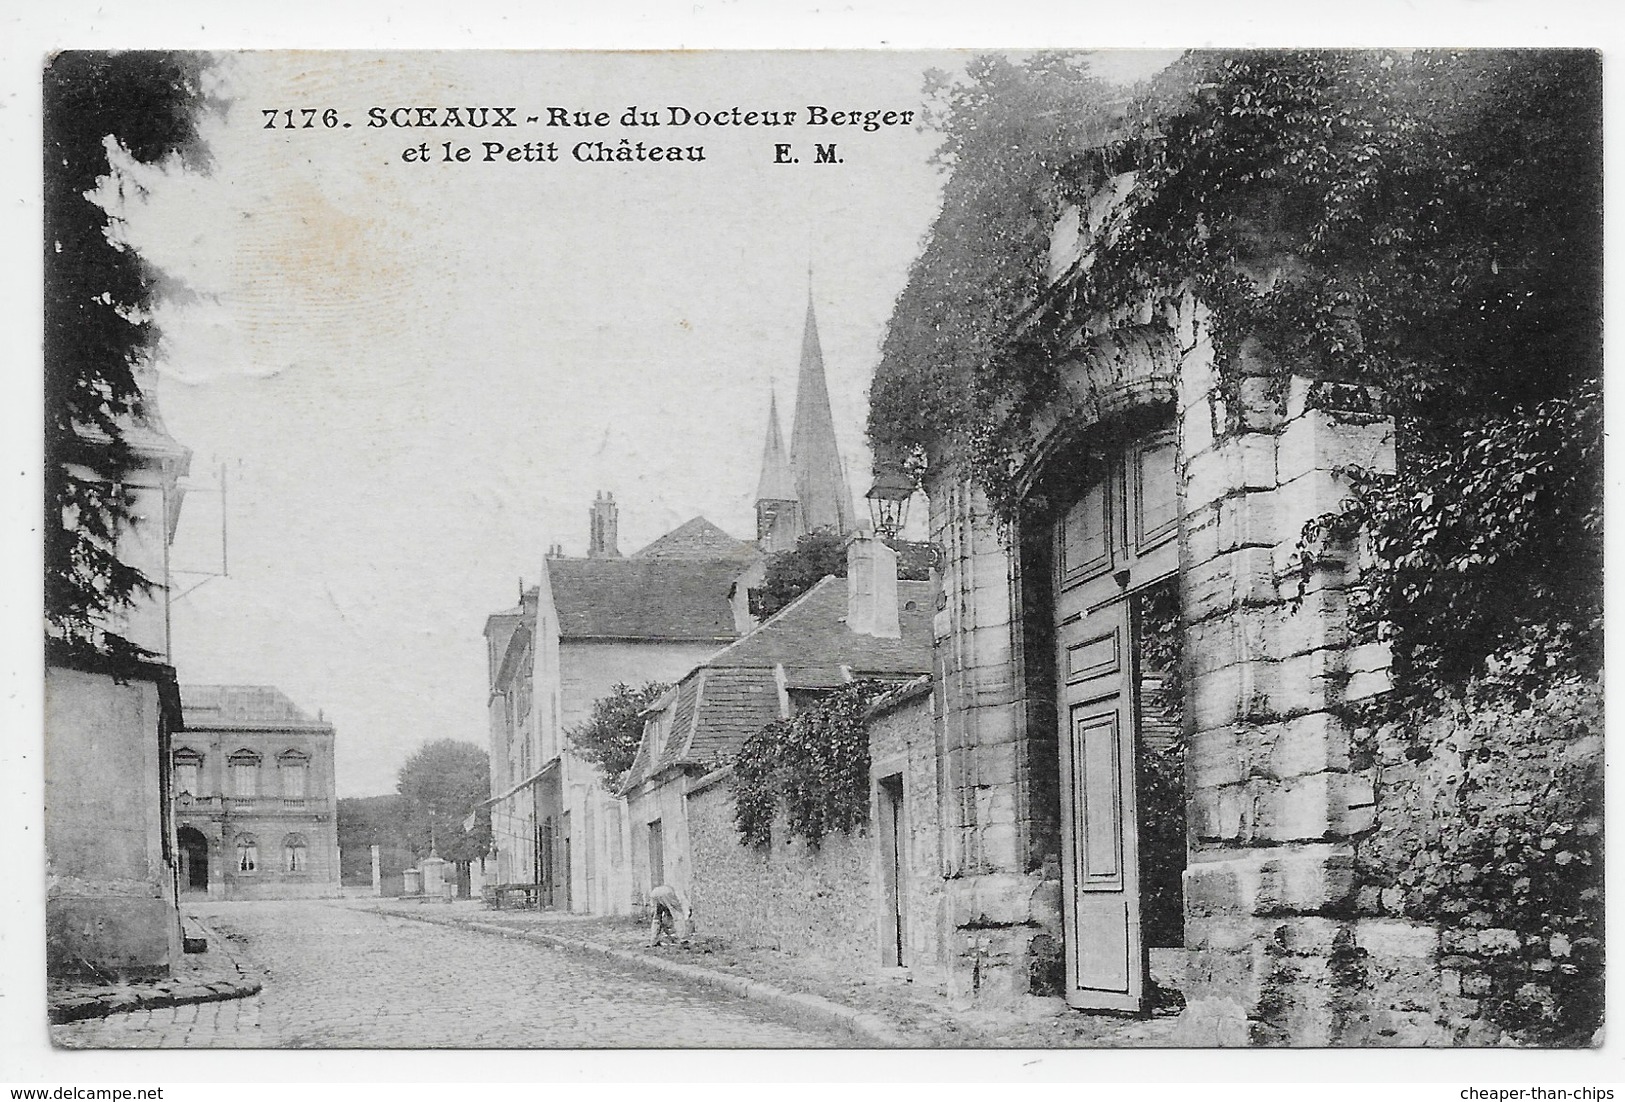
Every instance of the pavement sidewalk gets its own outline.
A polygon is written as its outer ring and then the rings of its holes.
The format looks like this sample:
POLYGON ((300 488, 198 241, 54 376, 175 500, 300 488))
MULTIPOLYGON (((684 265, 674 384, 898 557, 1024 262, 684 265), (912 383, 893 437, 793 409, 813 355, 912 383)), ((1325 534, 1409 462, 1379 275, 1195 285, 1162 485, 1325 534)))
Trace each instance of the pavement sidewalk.
POLYGON ((1070 1011, 1060 999, 1025 998, 1018 1007, 991 1009, 952 999, 942 985, 900 972, 894 977, 851 978, 837 974, 823 962, 770 949, 729 945, 703 934, 686 945, 647 946, 648 924, 635 918, 583 916, 531 910, 494 910, 477 901, 433 902, 371 899, 341 903, 438 924, 457 925, 494 935, 524 938, 569 951, 598 955, 673 975, 776 1006, 780 1010, 843 1026, 860 1038, 860 1044, 890 1047, 1048 1048, 1161 1047, 1173 1045, 1174 1014, 1169 1010, 1145 1019, 1070 1011))
POLYGON ((182 915, 183 930, 187 939, 202 939, 206 947, 203 952, 183 954, 171 976, 159 979, 123 981, 78 978, 50 982, 47 989, 49 1022, 56 1024, 132 1011, 243 998, 258 993, 262 987, 260 970, 227 938, 214 932, 193 916, 182 915))

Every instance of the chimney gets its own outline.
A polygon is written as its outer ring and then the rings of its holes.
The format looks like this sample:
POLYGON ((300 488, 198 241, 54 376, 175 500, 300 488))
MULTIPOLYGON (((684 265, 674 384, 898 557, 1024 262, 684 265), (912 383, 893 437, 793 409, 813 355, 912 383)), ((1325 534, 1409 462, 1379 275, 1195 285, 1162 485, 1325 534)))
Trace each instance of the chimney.
POLYGON ((620 557, 618 546, 618 511, 611 493, 598 492, 590 513, 589 558, 605 558, 620 557))
POLYGON ((861 532, 852 537, 847 544, 848 613, 846 626, 855 633, 888 639, 900 639, 897 585, 897 553, 873 535, 861 532))

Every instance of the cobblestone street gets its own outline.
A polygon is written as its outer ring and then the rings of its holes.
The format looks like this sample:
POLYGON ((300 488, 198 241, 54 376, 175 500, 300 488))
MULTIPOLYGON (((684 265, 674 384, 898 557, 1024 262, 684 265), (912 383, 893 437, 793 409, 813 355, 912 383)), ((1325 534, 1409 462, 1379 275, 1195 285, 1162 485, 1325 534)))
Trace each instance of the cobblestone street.
POLYGON ((216 932, 230 936, 267 973, 261 995, 245 999, 139 1011, 50 1027, 54 1043, 67 1047, 364 1047, 368 1048, 727 1047, 851 1046, 853 1037, 821 1027, 778 1021, 767 1007, 677 980, 534 944, 372 913, 332 901, 225 902, 193 909, 216 932))

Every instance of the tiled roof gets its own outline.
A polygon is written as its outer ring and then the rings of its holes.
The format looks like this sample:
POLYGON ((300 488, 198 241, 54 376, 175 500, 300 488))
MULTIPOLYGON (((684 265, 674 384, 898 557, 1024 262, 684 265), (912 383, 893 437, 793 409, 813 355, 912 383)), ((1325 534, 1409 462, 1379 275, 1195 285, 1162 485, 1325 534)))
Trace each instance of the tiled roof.
POLYGON ((926 582, 898 582, 901 639, 887 640, 855 633, 846 628, 847 580, 828 576, 784 609, 689 673, 679 685, 673 727, 657 760, 651 762, 643 744, 627 777, 627 788, 670 767, 687 764, 710 768, 731 760, 751 735, 779 717, 778 668, 783 667, 787 688, 828 689, 846 683, 846 668, 855 676, 917 677, 932 672, 931 585, 926 582), (695 702, 689 712, 684 695, 693 692, 695 702))
POLYGON ((692 735, 683 758, 704 765, 717 765, 736 756, 746 739, 766 725, 780 718, 778 690, 773 669, 759 668, 706 669, 703 680, 702 703, 692 735))
POLYGON ((773 669, 710 669, 700 666, 678 685, 671 728, 657 759, 650 761, 648 740, 642 742, 628 775, 628 786, 673 766, 689 764, 710 768, 732 758, 750 735, 780 717, 778 691, 773 669))
POLYGON ((740 560, 651 557, 585 559, 554 558, 547 561, 561 638, 724 640, 737 636, 729 593, 743 568, 740 560))
POLYGON ((932 670, 932 585, 928 582, 898 581, 897 586, 901 639, 884 639, 852 632, 846 626, 848 583, 844 578, 826 577, 766 622, 713 656, 706 664, 712 668, 745 666, 768 667, 783 665, 789 672, 799 668, 848 667, 856 674, 919 674, 932 670))
POLYGON ((755 545, 736 539, 702 516, 697 516, 634 553, 633 558, 665 557, 695 559, 734 558, 744 560, 753 559, 759 552, 755 545))
POLYGON ((305 713, 277 688, 267 686, 221 685, 184 685, 180 689, 184 721, 187 727, 240 726, 265 726, 272 727, 305 726, 316 728, 329 726, 305 713))
POLYGON ((693 725, 699 691, 698 683, 691 678, 680 683, 673 711, 671 732, 667 740, 667 748, 685 742, 693 725))

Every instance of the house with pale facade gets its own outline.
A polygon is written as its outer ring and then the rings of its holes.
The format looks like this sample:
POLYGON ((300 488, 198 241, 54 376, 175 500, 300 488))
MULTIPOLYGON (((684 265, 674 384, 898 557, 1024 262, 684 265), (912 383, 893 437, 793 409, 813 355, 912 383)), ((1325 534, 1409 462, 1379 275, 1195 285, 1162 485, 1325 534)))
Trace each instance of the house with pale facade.
POLYGON ((572 558, 555 553, 544 559, 539 584, 524 590, 519 606, 487 618, 492 776, 492 834, 498 884, 533 884, 539 906, 590 913, 627 913, 634 894, 625 874, 626 826, 622 808, 596 767, 572 752, 566 732, 588 720, 594 703, 618 684, 674 679, 750 625, 738 582, 759 560, 755 546, 729 537, 699 517, 630 556, 622 556, 617 545, 618 511, 611 495, 600 495, 593 505, 588 557, 572 558))
POLYGON ((181 894, 223 899, 309 898, 340 895, 334 727, 319 715, 311 718, 276 687, 198 684, 181 688, 186 732, 174 738, 170 756, 181 894))
POLYGON ((570 751, 567 732, 589 720, 594 703, 622 683, 675 682, 753 627, 748 591, 762 582, 766 554, 790 549, 809 531, 850 532, 856 521, 837 445, 815 314, 809 295, 799 366, 797 399, 788 451, 779 427, 776 398, 771 400, 755 503, 756 539, 737 540, 703 517, 694 518, 629 555, 619 550, 619 511, 612 494, 598 493, 589 512, 588 554, 567 557, 556 544, 542 560, 539 584, 522 590, 518 605, 487 617, 492 826, 497 884, 530 884, 538 905, 594 913, 627 913, 639 903, 647 886, 634 877, 630 860, 633 830, 623 802, 597 770, 570 751))

